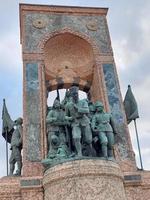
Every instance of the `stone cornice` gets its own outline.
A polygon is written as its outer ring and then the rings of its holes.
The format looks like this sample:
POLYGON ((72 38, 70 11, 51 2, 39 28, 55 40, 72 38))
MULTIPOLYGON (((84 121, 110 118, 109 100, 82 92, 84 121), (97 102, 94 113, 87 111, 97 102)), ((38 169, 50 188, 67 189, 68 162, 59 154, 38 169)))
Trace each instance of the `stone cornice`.
POLYGON ((92 7, 81 7, 65 6, 48 5, 42 5, 36 4, 38 5, 32 4, 20 4, 20 11, 33 11, 48 12, 65 13, 69 14, 67 13, 74 14, 88 14, 101 15, 105 15, 106 17, 108 10, 108 8, 92 7))

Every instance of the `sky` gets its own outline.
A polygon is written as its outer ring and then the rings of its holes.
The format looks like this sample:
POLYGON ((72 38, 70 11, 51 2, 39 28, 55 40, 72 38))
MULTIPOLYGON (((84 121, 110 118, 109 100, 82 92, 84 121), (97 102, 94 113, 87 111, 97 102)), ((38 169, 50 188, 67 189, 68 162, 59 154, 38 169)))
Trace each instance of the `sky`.
MULTIPOLYGON (((13 120, 22 115, 22 90, 23 84, 22 76, 23 78, 22 69, 22 57, 20 41, 19 18, 19 3, 30 3, 35 4, 56 5, 78 6, 99 7, 108 7, 109 9, 107 18, 116 65, 119 78, 122 96, 124 99, 128 84, 130 84, 138 105, 139 113, 140 117, 137 121, 137 125, 139 136, 144 169, 146 170, 150 170, 150 161, 149 157, 150 153, 150 108, 149 104, 150 100, 150 94, 149 90, 150 86, 150 44, 149 40, 150 34, 150 1, 148 0, 96 0, 19 0, 2 0, 0 7, 1 28, 0 35, 0 114, 2 111, 3 98, 5 98, 8 110, 13 120)), ((5 147, 5 142, 0 133, 0 177, 5 176, 6 174, 5 147)), ((136 138, 133 121, 129 126, 130 134, 132 141, 134 151, 136 155, 137 166, 140 167, 138 155, 136 138)), ((0 118, 0 131, 1 133, 2 122, 0 118)))

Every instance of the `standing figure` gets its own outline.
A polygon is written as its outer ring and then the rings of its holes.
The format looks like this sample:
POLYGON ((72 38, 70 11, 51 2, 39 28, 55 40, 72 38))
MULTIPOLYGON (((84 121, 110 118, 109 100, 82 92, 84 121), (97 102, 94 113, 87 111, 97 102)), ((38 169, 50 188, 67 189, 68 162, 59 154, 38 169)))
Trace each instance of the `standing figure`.
POLYGON ((92 101, 88 101, 89 111, 89 115, 88 115, 91 122, 92 122, 92 119, 95 113, 95 106, 93 102, 92 101))
POLYGON ((64 99, 62 100, 61 105, 62 109, 65 111, 66 104, 69 102, 70 98, 70 92, 67 90, 66 90, 64 99))
POLYGON ((116 132, 114 122, 111 114, 109 113, 104 112, 104 108, 103 104, 99 101, 98 100, 95 104, 96 112, 94 116, 93 117, 91 127, 92 125, 92 130, 98 134, 98 136, 101 146, 102 156, 107 159, 107 158, 112 159, 113 159, 113 154, 114 138, 114 134, 116 134, 116 132))
POLYGON ((15 168, 15 163, 17 163, 17 167, 18 167, 15 175, 21 175, 22 161, 21 151, 22 147, 22 134, 23 130, 22 123, 23 125, 23 120, 22 118, 18 118, 18 119, 14 121, 14 126, 15 124, 16 128, 13 133, 11 140, 11 150, 12 150, 9 162, 10 164, 10 171, 9 175, 12 176, 15 168))
POLYGON ((61 155, 63 150, 64 150, 64 154, 63 155, 65 154, 65 151, 67 151, 66 145, 65 128, 66 127, 64 127, 66 123, 65 120, 65 116, 63 111, 60 106, 60 101, 56 99, 55 98, 52 109, 49 111, 46 120, 47 125, 48 139, 48 149, 49 147, 48 154, 48 158, 52 159, 60 155, 58 155, 61 151, 61 155))
POLYGON ((87 146, 88 151, 88 155, 89 157, 92 153, 92 134, 90 126, 90 121, 87 115, 89 112, 88 104, 86 100, 79 100, 78 95, 78 87, 74 86, 72 86, 69 91, 70 93, 70 99, 66 105, 66 119, 70 121, 71 127, 72 128, 71 135, 73 140, 73 144, 75 148, 76 154, 78 157, 82 156, 82 143, 87 146))
POLYGON ((88 116, 90 120, 91 122, 92 120, 92 119, 95 113, 95 106, 91 99, 91 94, 89 91, 87 94, 87 103, 88 101, 89 112, 88 116))

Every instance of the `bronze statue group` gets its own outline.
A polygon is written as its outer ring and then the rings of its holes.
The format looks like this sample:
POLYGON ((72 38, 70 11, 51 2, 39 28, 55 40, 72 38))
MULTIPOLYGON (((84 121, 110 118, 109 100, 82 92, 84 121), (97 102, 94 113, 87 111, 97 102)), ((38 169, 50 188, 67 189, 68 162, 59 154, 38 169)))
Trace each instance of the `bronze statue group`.
POLYGON ((115 126, 113 118, 111 114, 104 111, 104 107, 102 102, 98 101, 94 103, 86 99, 80 100, 78 94, 79 87, 73 85, 66 93, 64 100, 62 102, 57 98, 55 99, 52 107, 48 109, 46 120, 47 130, 48 150, 47 159, 44 160, 43 163, 54 164, 59 161, 63 161, 66 159, 74 159, 92 157, 98 157, 102 159, 114 160, 113 148, 114 144, 114 136, 117 132, 115 126))
MULTIPOLYGON (((98 101, 94 103, 88 99, 84 99, 80 100, 78 94, 79 87, 73 85, 66 93, 64 100, 62 102, 57 98, 55 99, 52 107, 48 107, 47 112, 46 120, 48 149, 47 158, 41 161, 45 167, 49 167, 53 164, 54 166, 56 163, 63 162, 69 159, 75 159, 93 157, 98 157, 102 159, 114 160, 113 148, 114 144, 114 136, 117 132, 115 126, 112 115, 104 111, 104 107, 102 102, 98 101)), ((23 121, 21 117, 14 121, 14 125, 16 128, 13 133, 11 140, 11 150, 12 150, 9 162, 10 164, 10 176, 14 175, 15 167, 16 162, 17 164, 17 170, 15 175, 21 175, 22 161, 21 151, 22 147, 22 128, 23 121)))

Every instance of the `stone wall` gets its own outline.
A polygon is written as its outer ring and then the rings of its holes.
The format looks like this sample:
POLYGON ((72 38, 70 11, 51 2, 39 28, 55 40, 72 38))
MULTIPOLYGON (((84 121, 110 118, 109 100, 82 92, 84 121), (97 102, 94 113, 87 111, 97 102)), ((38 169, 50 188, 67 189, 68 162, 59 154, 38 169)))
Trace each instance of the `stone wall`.
POLYGON ((134 173, 125 173, 124 178, 124 183, 125 189, 127 200, 148 200, 150 197, 150 171, 141 171, 139 170, 134 173))
POLYGON ((55 166, 51 168, 45 172, 44 176, 20 177, 4 177, 0 179, 0 200, 58 200, 56 199, 74 200, 78 199, 79 200, 83 199, 98 200, 98 199, 105 200, 105 199, 110 200, 148 200, 150 196, 150 171, 145 171, 125 172, 126 173, 121 172, 120 168, 117 164, 110 161, 94 160, 78 160, 69 162, 55 166))

